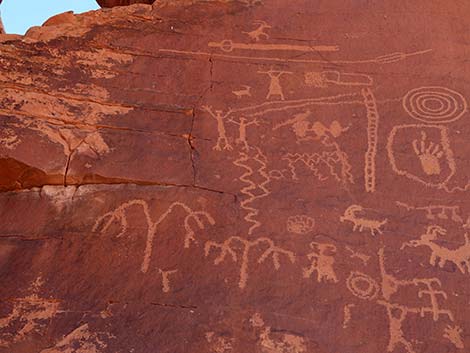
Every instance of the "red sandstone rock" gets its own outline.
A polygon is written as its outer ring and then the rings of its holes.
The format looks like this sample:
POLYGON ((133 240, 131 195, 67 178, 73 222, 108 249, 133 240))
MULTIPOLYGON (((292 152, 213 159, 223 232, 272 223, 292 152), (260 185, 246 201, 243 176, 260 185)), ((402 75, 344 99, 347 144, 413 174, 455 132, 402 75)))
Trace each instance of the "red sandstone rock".
POLYGON ((151 4, 156 1, 154 0, 97 0, 97 3, 102 7, 108 8, 118 6, 125 6, 135 4, 151 4))
POLYGON ((467 47, 469 4, 442 2, 329 1, 283 0, 206 1, 184 0, 114 8, 77 15, 65 14, 47 21, 47 26, 31 28, 25 37, 8 37, 0 46, 2 96, 0 102, 0 352, 12 353, 164 353, 421 353, 467 352, 470 348, 470 273, 469 134, 467 47))

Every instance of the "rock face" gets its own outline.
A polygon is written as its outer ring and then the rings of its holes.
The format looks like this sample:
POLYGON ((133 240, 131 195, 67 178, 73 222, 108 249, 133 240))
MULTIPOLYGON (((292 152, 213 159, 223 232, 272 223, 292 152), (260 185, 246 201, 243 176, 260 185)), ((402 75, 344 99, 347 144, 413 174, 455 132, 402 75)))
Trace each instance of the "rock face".
POLYGON ((155 2, 155 0, 97 0, 97 2, 101 7, 105 7, 109 8, 110 7, 121 6, 125 6, 135 4, 151 4, 155 2))
POLYGON ((469 100, 467 27, 470 4, 435 1, 420 2, 275 0, 205 1, 183 0, 115 8, 78 15, 65 14, 48 21, 47 26, 32 28, 24 38, 2 38, 0 80, 2 84, 0 146, 0 352, 17 353, 164 353, 419 353, 468 352, 470 348, 470 235, 469 100))

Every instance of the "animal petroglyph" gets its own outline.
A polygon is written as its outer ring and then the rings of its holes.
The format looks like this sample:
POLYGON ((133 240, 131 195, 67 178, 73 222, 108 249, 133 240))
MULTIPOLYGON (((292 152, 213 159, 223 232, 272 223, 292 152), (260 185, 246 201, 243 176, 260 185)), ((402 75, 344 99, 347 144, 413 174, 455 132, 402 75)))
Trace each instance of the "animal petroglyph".
POLYGON ((257 119, 253 119, 249 122, 248 119, 244 117, 240 117, 239 120, 231 119, 229 121, 239 126, 239 137, 234 141, 238 144, 241 144, 243 149, 247 152, 249 150, 249 146, 247 138, 247 129, 250 125, 254 125, 259 126, 259 123, 257 119))
POLYGON ((370 256, 362 253, 357 252, 350 247, 346 245, 346 249, 351 253, 350 258, 356 258, 362 261, 364 265, 368 265, 367 264, 370 259, 370 256))
POLYGON ((162 291, 166 293, 170 292, 171 289, 170 284, 170 275, 174 274, 175 273, 179 271, 177 270, 175 270, 165 271, 161 269, 158 269, 158 270, 162 277, 162 291))
POLYGON ((353 232, 359 228, 360 233, 367 228, 370 232, 374 237, 377 233, 382 234, 381 227, 387 223, 387 219, 379 221, 379 220, 368 219, 363 216, 357 215, 360 213, 364 213, 364 208, 359 205, 350 205, 346 210, 343 216, 340 217, 340 222, 348 221, 353 223, 353 232))
POLYGON ((287 230, 292 233, 297 234, 303 234, 301 235, 307 234, 312 231, 315 225, 315 221, 314 218, 304 215, 298 215, 294 216, 290 216, 287 220, 287 230))
POLYGON ((246 96, 247 97, 251 97, 251 87, 247 85, 242 85, 243 88, 238 90, 232 91, 232 92, 236 97, 240 99, 246 96))
POLYGON ((376 188, 376 161, 378 137, 378 130, 379 116, 376 101, 372 91, 368 87, 361 90, 364 100, 367 112, 367 131, 368 147, 365 156, 365 165, 364 169, 365 187, 366 192, 375 192, 376 188))
POLYGON ((248 32, 241 32, 249 36, 250 39, 255 41, 257 42, 261 40, 262 38, 267 39, 269 39, 269 35, 266 32, 267 29, 271 29, 272 27, 266 22, 261 20, 257 20, 253 22, 253 24, 258 27, 252 31, 248 32))
POLYGON ((266 98, 268 100, 272 98, 270 97, 276 96, 280 98, 281 100, 285 100, 285 95, 284 97, 283 91, 280 80, 281 76, 287 74, 292 74, 292 72, 286 71, 277 71, 272 69, 268 71, 258 71, 259 74, 265 74, 269 76, 270 80, 269 90, 267 95, 266 98))
POLYGON ((470 240, 468 234, 464 235, 465 243, 456 249, 450 249, 442 246, 437 243, 439 235, 443 236, 447 234, 446 229, 436 225, 427 226, 426 232, 420 236, 420 240, 412 240, 403 244, 401 248, 402 250, 406 247, 415 247, 426 246, 431 250, 430 265, 434 266, 438 265, 442 269, 447 262, 451 262, 459 269, 461 273, 465 274, 466 272, 470 274, 470 240))
POLYGON ((144 274, 148 271, 153 250, 153 244, 155 236, 157 235, 158 227, 175 209, 180 208, 186 213, 183 224, 185 230, 184 247, 189 248, 191 241, 196 242, 195 233, 191 225, 191 221, 195 222, 199 229, 205 229, 204 218, 210 225, 214 225, 215 222, 211 215, 206 212, 193 210, 185 204, 180 202, 174 202, 168 208, 157 220, 153 221, 151 215, 149 206, 146 201, 136 199, 124 203, 114 210, 109 212, 102 216, 96 221, 92 231, 95 232, 99 230, 104 234, 115 221, 120 225, 120 231, 116 237, 118 238, 124 235, 128 229, 128 222, 126 212, 129 208, 136 206, 141 207, 144 214, 147 225, 146 244, 143 261, 141 266, 141 270, 144 274))
POLYGON ((238 159, 233 162, 236 166, 244 169, 245 171, 239 178, 240 181, 246 185, 239 191, 246 197, 240 203, 242 209, 246 211, 245 221, 252 224, 248 230, 248 234, 251 235, 255 229, 261 226, 261 222, 257 218, 260 210, 253 205, 254 202, 267 196, 272 192, 266 187, 271 181, 271 177, 266 169, 267 169, 267 158, 257 147, 253 155, 249 155, 246 153, 241 152, 238 159), (249 163, 255 163, 258 167, 255 172, 249 163))
POLYGON ((399 175, 404 176, 412 180, 416 181, 429 187, 435 187, 447 190, 447 184, 456 172, 457 167, 451 147, 447 127, 436 125, 412 124, 414 125, 400 125, 393 128, 388 138, 387 147, 387 152, 393 171, 399 175), (398 155, 396 150, 401 151, 398 155))
POLYGON ((310 267, 303 269, 303 277, 306 278, 310 278, 310 277, 314 271, 317 271, 317 282, 333 282, 337 284, 338 280, 333 266, 335 262, 334 256, 337 250, 336 246, 332 244, 324 244, 316 242, 311 242, 310 246, 313 251, 307 255, 311 263, 310 267))
POLYGON ((467 103, 464 97, 460 93, 444 87, 428 86, 430 87, 421 87, 410 90, 403 98, 403 106, 407 113, 413 118, 422 122, 432 124, 447 123, 452 122, 462 117, 467 111, 467 103))
POLYGON ((222 111, 218 110, 214 112, 211 107, 203 106, 202 108, 212 116, 217 122, 218 137, 217 142, 215 147, 214 145, 214 150, 221 151, 222 149, 227 150, 231 150, 234 148, 230 144, 227 137, 226 132, 225 124, 224 120, 231 114, 231 109, 224 115, 222 115, 222 111))
POLYGON ((235 236, 233 236, 221 243, 217 243, 209 240, 205 245, 205 256, 208 257, 212 248, 219 249, 221 253, 214 259, 214 264, 218 265, 226 259, 228 254, 234 262, 239 262, 240 266, 239 289, 245 289, 249 275, 249 256, 250 252, 253 248, 267 246, 257 261, 258 265, 262 263, 271 256, 272 258, 274 269, 277 270, 281 267, 280 256, 284 255, 291 263, 295 263, 295 256, 293 252, 277 247, 271 239, 264 237, 251 241, 235 236), (241 247, 242 251, 241 258, 235 251, 241 247))
POLYGON ((311 52, 334 52, 340 49, 336 46, 321 45, 315 46, 292 45, 290 44, 272 44, 242 43, 233 42, 232 40, 225 39, 220 42, 209 42, 207 47, 217 48, 225 52, 231 52, 236 49, 242 50, 263 51, 288 51, 311 52))
POLYGON ((321 72, 306 72, 304 76, 305 83, 307 86, 311 86, 320 88, 327 87, 330 85, 349 86, 371 86, 373 83, 373 78, 367 74, 347 73, 342 73, 338 71, 323 71, 321 72))
POLYGON ((462 337, 463 329, 457 326, 446 325, 448 326, 444 329, 444 333, 443 337, 449 340, 456 348, 460 349, 464 349, 464 343, 462 337))
POLYGON ((460 213, 460 207, 458 206, 439 205, 421 206, 412 206, 402 202, 396 200, 396 204, 400 207, 404 208, 409 211, 420 211, 425 212, 426 219, 433 220, 439 219, 443 220, 447 220, 449 219, 457 223, 465 223, 460 213))

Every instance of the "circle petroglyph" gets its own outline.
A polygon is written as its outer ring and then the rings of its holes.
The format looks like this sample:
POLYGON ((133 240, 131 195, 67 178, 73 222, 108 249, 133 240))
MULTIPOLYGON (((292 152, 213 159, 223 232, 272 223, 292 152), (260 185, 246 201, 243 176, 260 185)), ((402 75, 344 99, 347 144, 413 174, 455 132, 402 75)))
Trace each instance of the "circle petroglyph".
POLYGON ((357 297, 363 299, 369 300, 373 300, 377 295, 379 291, 379 285, 374 279, 367 275, 363 273, 355 271, 351 273, 346 282, 348 288, 351 292, 353 294, 357 297))
POLYGON ((412 118, 423 122, 432 124, 441 123, 448 123, 456 120, 462 117, 467 111, 467 103, 463 95, 453 90, 443 87, 421 87, 410 90, 403 98, 403 107, 412 118))

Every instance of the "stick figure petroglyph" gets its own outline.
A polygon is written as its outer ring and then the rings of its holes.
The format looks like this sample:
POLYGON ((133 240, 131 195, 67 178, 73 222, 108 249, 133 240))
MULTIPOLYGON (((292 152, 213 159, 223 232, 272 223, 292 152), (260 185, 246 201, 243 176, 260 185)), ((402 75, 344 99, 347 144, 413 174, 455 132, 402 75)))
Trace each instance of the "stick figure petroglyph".
POLYGON ((258 265, 262 263, 271 256, 275 270, 280 269, 280 255, 284 255, 289 259, 291 263, 295 263, 295 256, 293 252, 277 247, 271 239, 264 237, 259 238, 253 241, 247 240, 237 236, 233 236, 221 243, 209 241, 205 244, 205 257, 209 256, 211 249, 215 248, 220 250, 220 254, 215 259, 213 263, 217 265, 224 261, 228 254, 234 262, 238 262, 240 259, 240 268, 239 289, 245 289, 249 275, 249 256, 250 252, 253 248, 265 246, 265 250, 257 260, 258 265), (241 248, 242 250, 241 260, 237 254, 237 250, 241 248))
POLYGON ((388 220, 386 219, 382 221, 375 220, 366 218, 358 215, 358 213, 364 213, 364 208, 359 205, 350 205, 346 210, 343 216, 340 217, 340 222, 348 221, 353 223, 353 228, 354 232, 358 227, 361 233, 364 229, 370 229, 371 235, 375 236, 377 233, 382 234, 381 227, 386 224, 388 220))
POLYGON ((224 120, 232 113, 230 108, 224 116, 221 110, 212 111, 212 107, 206 106, 201 107, 210 114, 217 122, 218 137, 216 145, 213 149, 219 151, 223 150, 231 150, 234 148, 230 144, 227 137, 225 125, 224 120))
POLYGON ((269 99, 274 96, 278 96, 281 100, 285 100, 285 98, 281 84, 280 79, 281 76, 287 74, 293 74, 292 72, 286 71, 279 71, 271 69, 268 71, 258 71, 259 74, 265 74, 269 76, 270 80, 269 90, 266 99, 269 99))
POLYGON ((100 229, 100 233, 105 233, 114 222, 120 223, 120 232, 115 236, 118 238, 124 235, 128 229, 128 223, 126 211, 133 206, 140 206, 144 214, 147 225, 147 235, 146 246, 144 252, 144 258, 141 266, 141 270, 144 274, 148 271, 153 249, 153 242, 158 230, 158 226, 177 208, 181 208, 186 214, 183 224, 185 231, 184 247, 189 248, 191 241, 196 242, 195 233, 191 225, 190 221, 194 221, 200 230, 205 228, 203 220, 207 220, 210 225, 214 225, 215 221, 209 213, 202 211, 194 211, 184 203, 178 202, 172 203, 164 213, 154 222, 152 219, 147 201, 135 199, 124 203, 114 210, 109 212, 102 216, 96 221, 92 231, 94 232, 100 229))
POLYGON ((328 282, 330 281, 336 283, 338 282, 335 271, 333 266, 335 262, 334 256, 337 250, 336 246, 332 244, 326 244, 315 242, 311 242, 310 246, 313 251, 307 255, 311 263, 310 267, 303 269, 303 277, 306 278, 310 278, 310 277, 314 271, 317 271, 317 282, 328 282))
POLYGON ((253 22, 253 24, 258 26, 255 30, 248 32, 243 32, 241 33, 247 34, 250 38, 251 39, 257 42, 261 40, 262 38, 269 39, 269 36, 265 31, 272 28, 267 22, 261 20, 257 20, 253 22))
POLYGON ((259 122, 257 119, 253 119, 250 121, 245 117, 241 117, 237 120, 233 119, 229 119, 229 121, 239 126, 239 137, 234 141, 238 144, 240 144, 244 147, 241 147, 246 151, 250 150, 249 149, 249 145, 247 139, 247 129, 250 125, 254 125, 259 126, 259 122))
POLYGON ((451 262, 459 269, 462 274, 469 273, 470 275, 470 239, 467 233, 464 236, 465 243, 456 249, 450 249, 442 246, 435 242, 438 238, 439 235, 443 236, 447 234, 446 229, 436 225, 427 226, 426 232, 420 236, 420 240, 412 240, 403 244, 401 248, 402 250, 406 247, 413 247, 426 246, 431 250, 430 265, 434 266, 438 265, 442 269, 447 262, 451 262))

